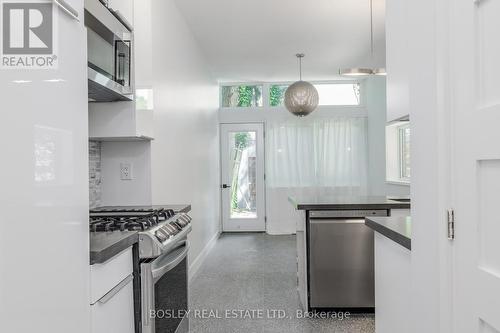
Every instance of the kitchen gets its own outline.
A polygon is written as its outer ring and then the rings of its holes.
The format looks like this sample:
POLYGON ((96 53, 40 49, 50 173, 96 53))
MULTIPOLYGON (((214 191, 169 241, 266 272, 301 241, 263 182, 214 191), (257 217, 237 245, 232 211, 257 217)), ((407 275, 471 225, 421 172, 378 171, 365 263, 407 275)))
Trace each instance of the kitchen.
POLYGON ((494 62, 500 51, 492 39, 498 28, 499 3, 491 1, 401 1, 387 0, 295 2, 285 3, 178 0, 42 0, 29 2, 2 0, 0 91, 2 97, 2 205, 0 321, 5 332, 449 332, 499 332, 498 224, 488 217, 496 205, 498 181, 498 155, 492 146, 497 130, 488 128, 499 120, 494 62))

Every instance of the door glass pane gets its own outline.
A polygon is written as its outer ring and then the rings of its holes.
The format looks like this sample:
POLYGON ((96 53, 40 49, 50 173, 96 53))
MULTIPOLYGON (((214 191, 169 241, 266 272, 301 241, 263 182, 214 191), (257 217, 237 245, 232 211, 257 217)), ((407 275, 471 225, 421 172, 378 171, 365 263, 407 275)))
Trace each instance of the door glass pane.
POLYGON ((229 164, 230 194, 230 218, 257 218, 256 201, 256 132, 252 131, 244 132, 229 132, 229 164))

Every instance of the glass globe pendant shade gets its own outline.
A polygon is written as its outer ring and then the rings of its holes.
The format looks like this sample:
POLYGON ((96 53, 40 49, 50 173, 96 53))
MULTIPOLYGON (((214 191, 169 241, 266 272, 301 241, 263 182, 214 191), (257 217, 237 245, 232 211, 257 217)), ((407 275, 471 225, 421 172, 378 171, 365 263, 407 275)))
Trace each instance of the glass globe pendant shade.
POLYGON ((294 83, 288 87, 285 93, 284 103, 289 112, 299 117, 303 117, 308 115, 315 110, 318 105, 319 101, 319 97, 318 93, 316 89, 311 83, 301 80, 294 83))

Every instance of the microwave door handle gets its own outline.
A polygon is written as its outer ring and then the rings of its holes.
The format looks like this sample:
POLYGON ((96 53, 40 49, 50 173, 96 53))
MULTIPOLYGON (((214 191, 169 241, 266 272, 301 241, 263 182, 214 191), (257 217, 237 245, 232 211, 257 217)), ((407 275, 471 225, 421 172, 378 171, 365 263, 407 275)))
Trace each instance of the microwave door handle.
POLYGON ((187 243, 181 253, 172 260, 169 262, 158 268, 152 270, 152 275, 154 280, 155 280, 162 276, 166 273, 172 269, 185 258, 188 252, 189 246, 187 243))

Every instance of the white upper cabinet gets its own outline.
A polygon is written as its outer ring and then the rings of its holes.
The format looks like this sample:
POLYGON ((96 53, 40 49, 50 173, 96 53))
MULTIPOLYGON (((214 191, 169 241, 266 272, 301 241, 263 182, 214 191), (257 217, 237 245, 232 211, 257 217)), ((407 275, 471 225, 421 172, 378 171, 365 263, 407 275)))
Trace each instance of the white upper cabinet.
POLYGON ((135 140, 149 140, 153 139, 153 112, 152 105, 147 101, 142 101, 140 93, 136 96, 137 102, 120 102, 98 103, 89 103, 89 138, 93 140, 112 141, 135 140))
POLYGON ((133 27, 134 19, 133 0, 109 0, 108 3, 108 7, 117 13, 125 22, 128 26, 133 27))
POLYGON ((409 71, 406 53, 409 52, 408 42, 407 18, 409 14, 407 10, 408 6, 408 0, 386 0, 386 59, 387 81, 387 121, 389 122, 409 115, 409 71))

